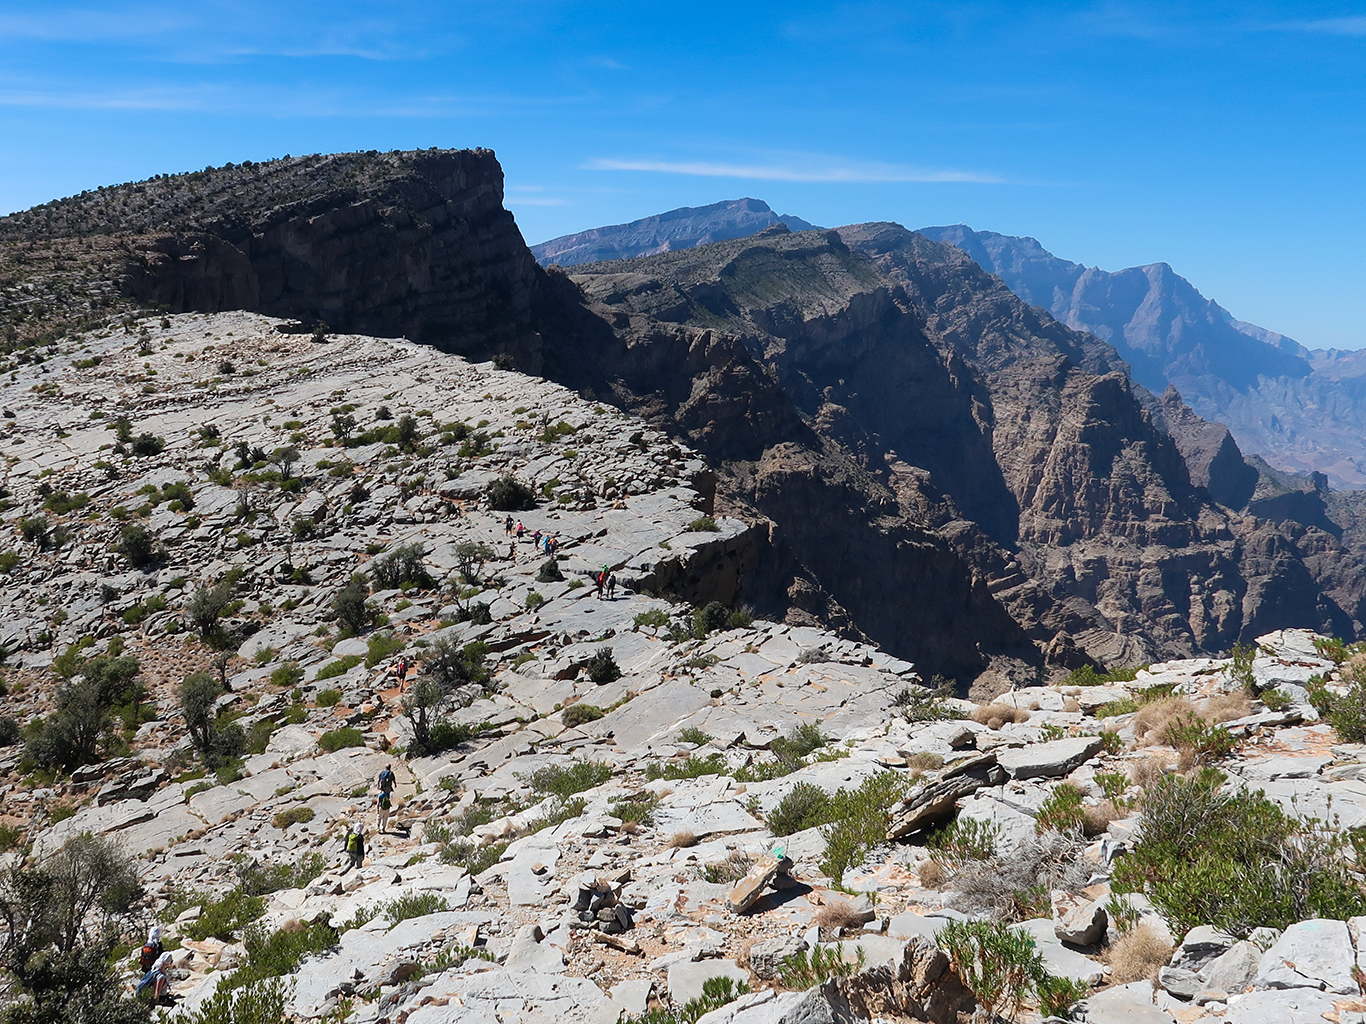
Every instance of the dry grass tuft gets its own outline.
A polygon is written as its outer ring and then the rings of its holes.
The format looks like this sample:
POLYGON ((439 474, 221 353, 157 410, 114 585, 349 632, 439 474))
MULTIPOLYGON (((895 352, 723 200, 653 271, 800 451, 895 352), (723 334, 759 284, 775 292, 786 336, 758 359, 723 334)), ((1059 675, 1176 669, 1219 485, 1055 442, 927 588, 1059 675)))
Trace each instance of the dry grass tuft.
POLYGON ((823 906, 812 920, 823 930, 845 929, 849 930, 861 928, 867 915, 859 913, 849 901, 839 900, 823 906))
POLYGON ((668 846, 675 848, 689 848, 697 845, 699 841, 697 836, 693 831, 685 829, 677 832, 669 839, 668 846))
POLYGON ((1069 697, 1064 701, 1063 708, 1063 712, 1074 713, 1081 711, 1081 705, 1075 698, 1069 697))
POLYGON ((1008 705, 1000 704, 990 704, 977 706, 971 714, 971 719, 978 724, 984 724, 993 730, 998 730, 1006 724, 1027 722, 1031 716, 1028 711, 1008 705))
POLYGON ((1169 744, 1171 727, 1198 717, 1195 708, 1185 696, 1171 696, 1145 705, 1136 712, 1131 724, 1135 738, 1136 745, 1143 746, 1158 744, 1169 744))
POLYGON ((1138 981, 1155 979, 1158 970, 1169 961, 1174 946, 1161 936, 1148 923, 1140 923, 1126 933, 1109 948, 1107 957, 1112 970, 1108 979, 1109 984, 1120 985, 1138 981))
POLYGON ((915 752, 906 757, 907 767, 915 771, 925 772, 938 770, 943 767, 944 759, 941 755, 927 752, 915 752))
POLYGON ((1213 723, 1221 723, 1244 717, 1252 713, 1251 699, 1242 691, 1238 690, 1230 693, 1217 695, 1205 701, 1200 711, 1201 717, 1213 723))
POLYGON ((1089 837, 1099 836, 1107 830, 1111 822, 1127 816, 1126 812, 1118 810, 1110 799, 1106 799, 1093 806, 1083 806, 1083 834, 1089 837))
POLYGON ((945 870, 937 861, 931 860, 920 863, 918 870, 919 883, 922 887, 930 889, 942 889, 947 883, 947 874, 945 870))
POLYGON ((1150 755, 1132 762, 1129 773, 1130 778, 1133 783, 1145 792, 1167 774, 1168 760, 1155 755, 1150 755))

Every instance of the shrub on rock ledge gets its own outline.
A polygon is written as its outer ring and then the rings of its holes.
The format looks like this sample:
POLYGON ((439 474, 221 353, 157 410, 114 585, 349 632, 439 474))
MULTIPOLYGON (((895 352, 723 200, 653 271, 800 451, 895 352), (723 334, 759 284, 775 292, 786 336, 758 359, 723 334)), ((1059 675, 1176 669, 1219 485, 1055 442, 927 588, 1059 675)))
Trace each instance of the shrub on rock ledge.
POLYGON ((514 511, 535 508, 535 495, 531 489, 510 476, 505 476, 490 484, 486 493, 491 508, 500 511, 514 511))

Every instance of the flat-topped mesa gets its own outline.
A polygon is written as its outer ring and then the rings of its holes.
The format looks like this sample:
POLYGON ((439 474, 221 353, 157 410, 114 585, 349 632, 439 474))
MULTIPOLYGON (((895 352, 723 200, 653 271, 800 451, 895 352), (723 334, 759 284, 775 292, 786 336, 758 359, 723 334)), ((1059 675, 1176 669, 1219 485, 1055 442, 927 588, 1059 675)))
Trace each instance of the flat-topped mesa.
POLYGON ((77 249, 112 257, 109 273, 122 295, 138 303, 179 312, 255 311, 352 332, 409 337, 453 351, 476 354, 515 350, 525 335, 537 267, 510 213, 503 208, 503 172, 492 150, 434 150, 311 156, 225 166, 89 192, 0 219, 0 241, 77 249))

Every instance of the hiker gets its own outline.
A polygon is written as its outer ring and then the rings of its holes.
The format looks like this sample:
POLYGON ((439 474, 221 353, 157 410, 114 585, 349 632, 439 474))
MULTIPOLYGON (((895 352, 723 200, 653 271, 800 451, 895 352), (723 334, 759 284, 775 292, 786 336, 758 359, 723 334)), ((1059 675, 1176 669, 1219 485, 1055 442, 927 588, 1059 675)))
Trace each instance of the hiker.
POLYGON ((172 1005, 168 992, 169 982, 169 971, 172 965, 172 954, 168 952, 163 952, 139 983, 135 991, 135 998, 140 997, 147 988, 151 987, 153 994, 152 998, 155 1003, 165 1005, 172 1005))
POLYGON ((614 573, 609 576, 607 584, 607 596, 609 601, 615 601, 616 578, 614 573))
POLYGON ((353 868, 360 868, 363 864, 365 852, 365 845, 362 824, 358 821, 350 827, 345 838, 345 849, 349 859, 347 866, 342 870, 341 874, 346 874, 353 868))
POLYGON ((392 800, 391 791, 381 789, 376 798, 377 816, 377 832, 386 833, 391 813, 392 800))
POLYGON ((532 535, 533 547, 535 550, 539 550, 542 533, 538 528, 532 535))
POLYGON ((508 558, 515 564, 517 560, 516 546, 515 541, 510 543, 508 558))
POLYGON ((508 515, 505 520, 504 524, 505 530, 505 535, 510 536, 512 535, 514 524, 513 516, 508 515))
POLYGON ((377 778, 377 784, 380 791, 386 793, 392 793, 396 784, 396 776, 392 771, 391 765, 387 765, 379 774, 377 778))
POLYGON ((518 541, 522 540, 525 532, 525 528, 522 522, 519 519, 516 525, 516 537, 518 541))
POLYGON ((395 675, 401 690, 406 680, 407 670, 407 665, 406 658, 401 657, 396 664, 395 675))
POLYGON ((149 931, 147 941, 142 948, 139 955, 139 966, 144 975, 151 971, 164 951, 161 939, 160 926, 153 926, 149 931))
POLYGON ((600 601, 603 597, 607 574, 604 568, 604 571, 596 575, 594 582, 596 590, 596 598, 600 601))

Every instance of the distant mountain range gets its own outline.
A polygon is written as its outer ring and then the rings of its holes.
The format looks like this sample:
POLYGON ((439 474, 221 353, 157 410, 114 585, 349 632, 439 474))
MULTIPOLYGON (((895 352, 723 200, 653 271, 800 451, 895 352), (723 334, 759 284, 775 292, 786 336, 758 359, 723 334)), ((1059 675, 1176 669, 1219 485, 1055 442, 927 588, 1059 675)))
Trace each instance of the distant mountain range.
MULTIPOLYGON (((1130 365, 1134 381, 1158 395, 1172 386, 1202 418, 1227 424, 1243 451, 1260 456, 1277 469, 1297 473, 1321 473, 1337 488, 1366 489, 1366 351, 1310 350, 1291 338, 1238 319, 1162 262, 1110 272, 1084 266, 1055 256, 1036 240, 953 225, 919 229, 925 237, 956 246, 1026 302, 1044 309, 1063 324, 1107 340, 1130 365)), ((750 236, 781 222, 796 232, 813 227, 801 218, 776 214, 761 200, 739 199, 697 208, 683 208, 633 222, 563 236, 530 248, 541 263, 568 266, 687 249, 710 242, 750 236)))
POLYGON ((1131 365, 1134 380, 1157 393, 1172 385, 1201 417, 1227 424, 1242 448, 1287 471, 1324 473, 1335 487, 1366 488, 1366 351, 1312 350, 1285 336, 1237 319, 1162 262, 1113 272, 1083 266, 1054 256, 1032 238, 1011 236, 956 225, 920 229, 921 235, 957 246, 1026 301, 1047 310, 1062 323, 1108 340, 1131 365))
POLYGON ((623 224, 597 228, 555 238, 529 248, 542 265, 574 266, 593 262, 658 254, 728 239, 747 237, 780 222, 793 231, 811 230, 815 225, 797 217, 777 214, 764 201, 744 198, 696 208, 682 208, 623 224))

